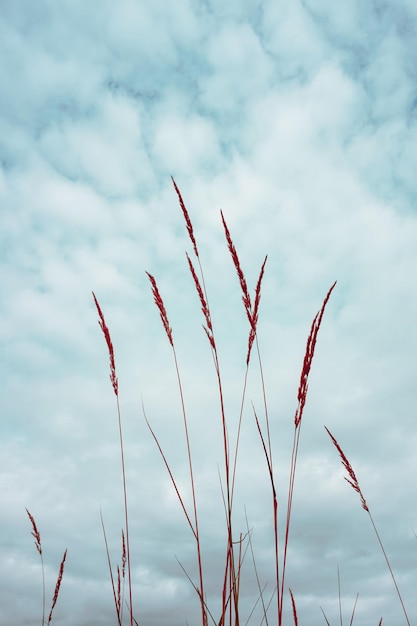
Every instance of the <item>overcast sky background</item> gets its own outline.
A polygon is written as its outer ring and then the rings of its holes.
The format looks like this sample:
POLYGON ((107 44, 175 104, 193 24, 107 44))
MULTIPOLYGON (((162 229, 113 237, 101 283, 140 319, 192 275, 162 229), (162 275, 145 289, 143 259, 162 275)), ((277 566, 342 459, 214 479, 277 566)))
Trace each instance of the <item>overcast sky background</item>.
MULTIPOLYGON (((225 542, 218 471, 223 462, 216 380, 199 304, 183 253, 192 251, 170 175, 177 181, 192 218, 201 254, 219 347, 228 416, 233 434, 242 394, 248 327, 236 276, 226 247, 219 212, 224 211, 252 293, 264 255, 268 254, 258 329, 270 412, 275 468, 283 523, 299 375, 310 324, 332 282, 338 279, 319 334, 301 436, 287 579, 297 601, 300 625, 323 625, 322 606, 332 624, 338 624, 337 566, 340 570, 344 620, 348 624, 356 592, 359 596, 354 624, 397 626, 405 621, 377 541, 357 494, 344 482, 342 465, 323 427, 331 428, 353 465, 389 555, 412 623, 416 623, 417 519, 416 457, 417 249, 417 6, 415 0, 334 2, 329 0, 156 0, 48 1, 0 0, 0 273, 0 361, 2 388, 0 399, 0 625, 7 626, 41 622, 41 569, 25 507, 35 516, 43 540, 48 608, 63 550, 68 547, 67 564, 53 623, 63 626, 111 626, 115 618, 100 519, 102 508, 113 562, 119 562, 123 508, 116 404, 109 378, 108 354, 90 292, 96 292, 112 335, 119 379, 128 485, 135 614, 141 626, 176 626, 199 623, 198 600, 175 558, 194 576, 195 555, 192 537, 142 415, 142 401, 188 501, 187 469, 181 415, 172 356, 144 270, 154 273, 166 304, 178 352, 193 445, 209 607, 218 615, 225 542)), ((272 512, 267 469, 251 411, 250 399, 263 414, 256 361, 251 366, 236 490, 236 535, 245 530, 246 509, 261 581, 273 589, 272 512)), ((257 594, 248 557, 241 612, 248 618, 257 594)), ((248 624, 261 624, 258 612, 248 624)))

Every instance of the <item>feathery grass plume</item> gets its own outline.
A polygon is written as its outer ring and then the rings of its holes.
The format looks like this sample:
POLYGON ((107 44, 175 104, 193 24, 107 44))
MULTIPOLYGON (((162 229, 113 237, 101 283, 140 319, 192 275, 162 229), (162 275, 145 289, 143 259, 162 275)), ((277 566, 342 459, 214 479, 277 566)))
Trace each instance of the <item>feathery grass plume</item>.
POLYGON ((308 388, 308 379, 314 354, 318 333, 327 303, 336 284, 336 280, 329 290, 324 300, 321 308, 314 318, 308 338, 300 380, 298 392, 298 404, 294 419, 296 427, 298 427, 302 419, 308 388))
POLYGON ((40 533, 38 529, 34 518, 26 507, 26 511, 32 526, 32 536, 34 537, 35 543, 36 548, 40 556, 41 561, 42 577, 42 620, 41 625, 44 626, 45 622, 45 605, 46 601, 45 586, 45 574, 44 567, 42 546, 41 541, 41 537, 40 533))
POLYGON ((238 255, 234 245, 222 211, 220 211, 222 221, 225 233, 227 244, 238 276, 242 292, 242 299, 249 322, 250 326, 253 327, 252 308, 251 299, 249 293, 245 276, 241 267, 238 255))
MULTIPOLYGON (((332 292, 336 284, 336 280, 328 291, 324 299, 320 309, 313 320, 307 340, 305 353, 301 373, 297 399, 298 399, 298 404, 294 420, 294 433, 289 482, 283 553, 282 573, 280 580, 280 588, 278 591, 278 604, 279 626, 282 624, 284 590, 285 588, 285 578, 292 508, 299 444, 302 420, 308 389, 308 378, 314 356, 318 333, 320 328, 324 313, 332 292)), ((276 549, 278 552, 278 541, 276 549)))
POLYGON ((359 482, 353 469, 350 463, 338 442, 329 429, 325 426, 326 430, 338 452, 342 462, 350 478, 344 477, 345 479, 359 495, 360 497, 362 507, 367 513, 369 517, 375 534, 381 549, 396 590, 407 624, 410 626, 410 622, 395 576, 382 541, 367 503, 359 484, 359 482))
POLYGON ((298 619, 295 601, 291 588, 289 588, 289 592, 291 600, 293 613, 294 623, 295 626, 298 626, 298 619))
MULTIPOLYGON (((118 420, 122 475, 124 503, 127 562, 129 598, 130 626, 133 626, 133 604, 132 591, 131 568, 129 530, 129 523, 127 489, 125 465, 123 436, 119 396, 118 379, 116 373, 114 350, 109 329, 105 321, 104 315, 94 292, 92 292, 93 297, 99 317, 99 324, 104 336, 108 348, 110 363, 110 378, 116 398, 118 420)), ((113 590, 115 589, 112 580, 113 590)))
POLYGON ((186 224, 187 230, 191 241, 193 245, 194 252, 197 258, 199 258, 199 255, 196 241, 194 235, 193 226, 184 202, 182 196, 178 187, 173 177, 171 176, 172 181, 176 192, 178 196, 180 206, 182 210, 186 224))
POLYGON ((213 350, 216 350, 216 347, 214 338, 213 327, 209 308, 199 280, 192 262, 188 254, 186 252, 186 257, 188 262, 190 271, 193 278, 194 282, 200 301, 203 314, 207 324, 202 326, 207 336, 211 346, 213 350))
POLYGON ((67 548, 64 553, 63 557, 61 561, 57 580, 55 588, 50 611, 47 624, 49 625, 52 620, 52 615, 58 598, 61 585, 63 576, 65 563, 67 554, 67 548))
POLYGON ((261 268, 256 287, 255 292, 255 297, 251 326, 248 341, 248 347, 246 360, 246 364, 249 365, 250 357, 252 348, 256 335, 259 312, 259 308, 261 293, 261 287, 262 281, 264 274, 265 267, 267 260, 267 255, 266 255, 261 268))
POLYGON ((344 478, 360 496, 362 507, 365 511, 369 513, 369 509, 364 496, 360 488, 359 482, 353 469, 349 461, 345 455, 339 444, 335 438, 326 426, 324 426, 338 452, 341 458, 342 463, 346 470, 350 478, 344 477, 344 478))
POLYGON ((154 277, 148 272, 146 273, 151 283, 152 291, 154 298, 155 303, 159 310, 160 314, 161 320, 163 324, 166 334, 171 345, 173 348, 173 342, 172 329, 169 324, 168 318, 164 303, 161 296, 154 277))
POLYGON ((105 338, 108 348, 110 364, 110 378, 113 388, 115 395, 118 396, 118 380, 116 375, 116 371, 114 354, 114 350, 109 330, 106 324, 105 319, 100 306, 93 291, 92 293, 99 317, 99 324, 101 328, 105 338))
POLYGON ((30 520, 32 525, 32 533, 31 533, 35 540, 35 545, 37 550, 40 555, 41 556, 42 556, 42 552, 41 537, 39 532, 34 518, 31 514, 27 508, 25 509, 30 520))

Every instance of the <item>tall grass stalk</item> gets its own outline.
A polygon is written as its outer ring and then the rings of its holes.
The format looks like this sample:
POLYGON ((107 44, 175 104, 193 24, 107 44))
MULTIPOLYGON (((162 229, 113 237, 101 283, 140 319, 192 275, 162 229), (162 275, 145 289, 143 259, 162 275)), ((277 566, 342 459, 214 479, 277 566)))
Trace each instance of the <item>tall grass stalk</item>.
POLYGON ((182 499, 178 488, 168 464, 153 430, 147 420, 148 425, 162 455, 169 472, 174 485, 175 490, 180 499, 181 505, 191 528, 196 542, 199 577, 199 585, 197 592, 199 596, 202 615, 202 622, 203 626, 207 626, 208 622, 205 601, 203 571, 202 567, 201 544, 199 529, 196 494, 193 465, 187 418, 182 383, 173 336, 172 329, 170 326, 166 309, 155 279, 151 274, 147 272, 148 277, 151 285, 155 303, 158 308, 163 326, 170 345, 172 350, 180 396, 183 421, 186 442, 193 508, 193 524, 182 499))
POLYGON ((410 626, 409 618, 390 562, 372 515, 366 500, 360 487, 359 482, 353 469, 350 463, 338 442, 329 429, 325 425, 325 428, 338 452, 342 463, 347 472, 348 477, 343 477, 359 495, 362 507, 367 513, 371 522, 374 532, 382 552, 392 579, 405 617, 406 623, 410 626))
POLYGON ((294 419, 294 431, 289 480, 287 505, 285 521, 285 531, 283 548, 282 567, 280 568, 279 558, 280 554, 278 528, 278 504, 273 467, 270 435, 268 414, 266 410, 267 440, 265 440, 256 411, 253 409, 256 423, 261 440, 267 464, 272 491, 272 499, 274 526, 276 578, 277 592, 278 625, 281 626, 283 622, 283 603, 285 588, 285 578, 290 531, 291 516, 294 491, 296 470, 302 421, 308 390, 308 380, 313 360, 319 330, 327 303, 336 284, 336 281, 330 288, 324 300, 321 308, 314 318, 307 341, 298 390, 298 403, 294 419))
MULTIPOLYGON (((126 551, 128 580, 129 606, 130 626, 133 626, 133 608, 131 570, 130 543, 129 532, 129 521, 127 491, 124 452, 123 436, 119 396, 119 390, 118 379, 116 373, 114 350, 109 329, 106 323, 102 310, 96 297, 93 291, 92 294, 99 318, 98 322, 104 336, 108 349, 110 365, 110 379, 116 399, 118 422, 121 462, 125 519, 126 541, 126 551)), ((121 618, 121 607, 118 611, 118 606, 116 601, 116 610, 117 616, 121 618)), ((114 593, 114 585, 112 579, 113 591, 114 593)))

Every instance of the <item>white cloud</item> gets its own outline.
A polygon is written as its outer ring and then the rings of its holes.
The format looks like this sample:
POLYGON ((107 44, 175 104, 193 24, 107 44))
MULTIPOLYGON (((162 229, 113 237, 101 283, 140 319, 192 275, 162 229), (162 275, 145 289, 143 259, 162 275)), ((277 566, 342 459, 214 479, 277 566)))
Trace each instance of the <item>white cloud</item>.
MULTIPOLYGON (((350 612, 356 592, 360 593, 355 622, 360 626, 402 620, 400 607, 358 495, 343 480, 343 469, 322 425, 332 429, 354 465, 398 575, 412 623, 415 614, 413 560, 415 518, 414 457, 415 319, 417 302, 412 287, 416 272, 415 161, 414 43, 410 31, 414 10, 404 2, 393 7, 352 3, 337 8, 329 2, 205 2, 103 3, 100 11, 75 1, 56 4, 45 1, 27 8, 8 2, 0 23, 4 91, 0 104, 0 239, 1 443, 0 623, 31 620, 41 613, 40 568, 24 507, 34 513, 42 534, 48 589, 51 593, 63 549, 69 547, 68 560, 54 622, 92 626, 115 623, 99 514, 102 506, 113 560, 119 560, 123 511, 116 403, 110 380, 107 347, 98 324, 91 291, 97 294, 112 335, 120 385, 130 509, 135 605, 139 621, 160 626, 200 622, 198 599, 174 556, 196 577, 194 541, 142 415, 141 397, 189 505, 190 497, 181 407, 172 355, 144 270, 155 274, 173 329, 193 445, 208 599, 218 619, 225 540, 218 466, 223 467, 218 391, 199 301, 183 253, 193 250, 169 175, 174 174, 190 213, 198 241, 221 360, 230 442, 236 433, 249 331, 238 280, 225 241, 218 209, 223 209, 252 295, 264 255, 269 254, 262 290, 259 335, 269 405, 282 530, 300 368, 311 321, 332 281, 339 280, 324 317, 311 374, 296 481, 287 582, 294 590, 301 623, 322 624, 321 605, 332 623, 338 619, 337 565, 341 570, 343 611, 350 612)), ((266 465, 250 405, 252 399, 262 420, 262 391, 254 359, 249 376, 236 487, 236 533, 246 528, 243 506, 247 508, 259 574, 273 588, 271 497, 266 465)), ((258 596, 248 554, 242 581, 242 615, 247 616, 258 596)))
POLYGON ((218 112, 222 115, 235 111, 237 106, 244 109, 262 89, 271 81, 273 74, 273 65, 269 56, 262 47, 262 43, 248 23, 225 22, 219 26, 208 45, 207 56, 207 62, 209 66, 209 74, 203 84, 202 102, 212 111, 218 112))

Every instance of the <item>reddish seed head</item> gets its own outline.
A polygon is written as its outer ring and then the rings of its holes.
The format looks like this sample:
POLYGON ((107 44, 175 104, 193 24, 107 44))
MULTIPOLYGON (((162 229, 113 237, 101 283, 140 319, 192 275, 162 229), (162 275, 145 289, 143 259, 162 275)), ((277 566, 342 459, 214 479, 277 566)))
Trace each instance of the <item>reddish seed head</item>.
POLYGON ((234 245, 226 222, 222 210, 221 217, 230 254, 238 276, 242 293, 242 299, 250 326, 246 363, 248 366, 252 348, 256 335, 259 307, 261 292, 261 286, 267 257, 264 259, 259 276, 255 292, 255 300, 253 310, 251 300, 246 281, 235 246, 234 245))
POLYGON ((32 526, 32 533, 31 533, 35 540, 35 545, 37 550, 40 555, 42 555, 42 550, 40 533, 39 532, 35 521, 34 518, 28 510, 26 507, 26 511, 31 522, 32 526))
POLYGON ((251 315, 251 327, 249 335, 248 344, 248 348, 246 362, 247 366, 249 364, 250 356, 254 340, 255 340, 258 320, 260 299, 261 295, 261 285, 264 273, 264 271, 267 259, 266 255, 263 264, 262 264, 255 291, 255 299, 253 312, 251 315))
POLYGON ((335 281, 327 293, 320 310, 316 315, 311 326, 310 332, 308 337, 298 391, 298 406, 295 415, 294 420, 296 428, 300 425, 306 400, 308 388, 308 378, 312 363, 319 330, 327 303, 336 284, 335 281))
POLYGON ((187 258, 189 266, 194 282, 200 301, 203 314, 206 321, 206 326, 203 326, 210 343, 213 349, 215 349, 215 343, 212 324, 211 319, 209 308, 202 289, 201 285, 194 267, 190 258, 188 254, 186 253, 187 258))
POLYGON ((147 271, 146 273, 151 283, 154 300, 159 310, 161 319, 166 333, 169 341, 172 347, 174 346, 173 341, 172 330, 169 324, 167 313, 161 296, 158 289, 155 278, 149 273, 147 271))
POLYGON ((187 230, 191 241, 193 245, 194 252, 197 258, 199 257, 198 250, 196 242, 194 235, 192 223, 178 187, 173 177, 171 176, 172 181, 179 200, 180 206, 183 213, 186 224, 187 230))
POLYGON ((345 479, 360 496, 361 502, 363 509, 369 513, 369 509, 367 505, 366 501, 360 488, 358 480, 354 471, 349 461, 345 455, 339 444, 335 438, 325 425, 325 428, 337 450, 338 450, 342 463, 346 470, 350 478, 345 477, 345 479))
POLYGON ((237 272, 242 292, 242 298, 250 325, 252 326, 252 308, 251 301, 245 277, 240 264, 236 249, 231 238, 230 232, 227 225, 223 214, 221 210, 221 217, 229 250, 232 258, 233 263, 237 272))
POLYGON ((99 324, 101 328, 105 338, 108 348, 110 364, 110 378, 113 388, 115 395, 118 396, 118 380, 116 375, 116 371, 114 354, 114 350, 109 330, 106 324, 105 319, 100 306, 94 292, 92 293, 99 317, 99 324))
POLYGON ((67 550, 65 550, 62 561, 61 562, 57 581, 52 602, 50 613, 49 615, 47 624, 49 625, 52 619, 52 614, 58 598, 63 576, 64 571, 64 567, 67 554, 67 550))

